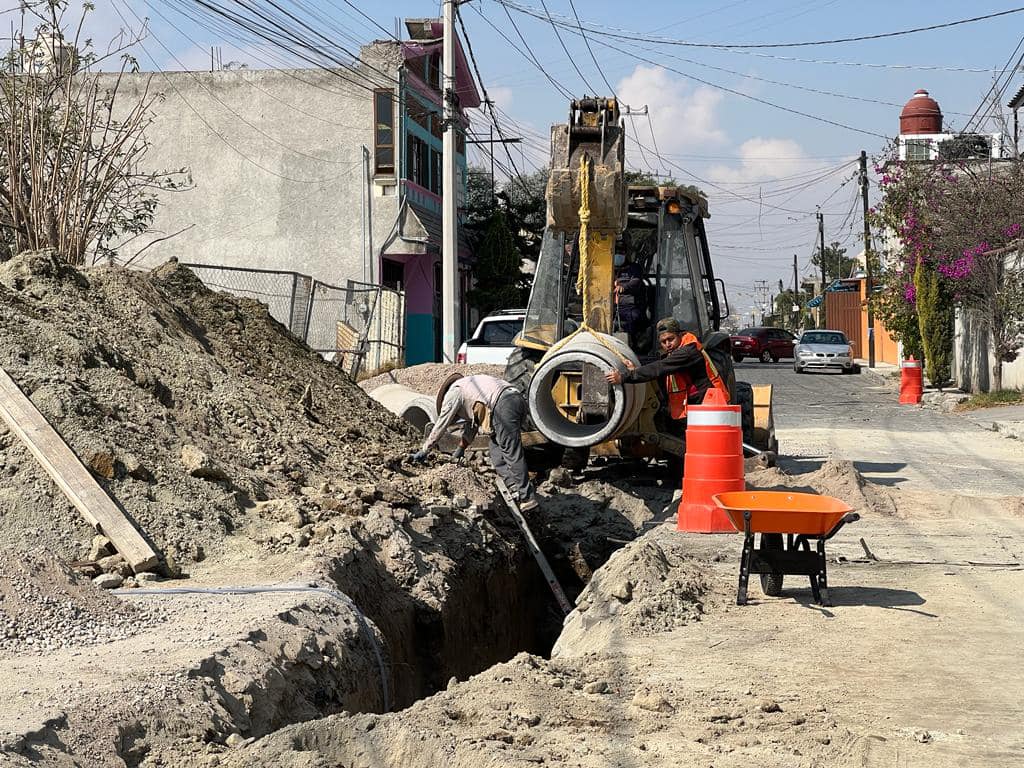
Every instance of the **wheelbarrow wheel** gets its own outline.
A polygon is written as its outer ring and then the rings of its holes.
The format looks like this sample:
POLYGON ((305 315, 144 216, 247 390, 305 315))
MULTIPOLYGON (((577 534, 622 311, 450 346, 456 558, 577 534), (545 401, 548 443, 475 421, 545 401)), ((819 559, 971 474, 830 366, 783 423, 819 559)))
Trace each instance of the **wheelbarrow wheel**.
MULTIPOLYGON (((781 594, 783 586, 784 574, 778 571, 760 574, 760 581, 762 590, 766 596, 776 597, 781 594)), ((784 550, 783 534, 761 534, 760 547, 763 550, 775 550, 780 551, 784 550)))

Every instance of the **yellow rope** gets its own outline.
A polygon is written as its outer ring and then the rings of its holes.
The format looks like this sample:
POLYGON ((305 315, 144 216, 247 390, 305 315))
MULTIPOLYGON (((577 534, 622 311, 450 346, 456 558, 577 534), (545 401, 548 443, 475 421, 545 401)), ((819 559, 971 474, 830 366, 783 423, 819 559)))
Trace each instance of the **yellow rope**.
POLYGON ((589 222, 591 217, 590 204, 590 161, 587 155, 583 154, 580 159, 579 181, 581 202, 579 212, 580 227, 579 240, 580 262, 577 283, 577 291, 581 295, 583 318, 581 325, 578 329, 556 343, 543 356, 548 357, 563 347, 578 334, 588 332, 600 343, 610 351, 627 367, 628 358, 622 354, 605 339, 604 335, 591 329, 588 322, 592 311, 588 277, 590 270, 589 239, 589 222))
POLYGON ((590 269, 589 248, 590 197, 589 160, 586 154, 582 154, 580 160, 579 181, 581 202, 579 212, 580 227, 579 236, 579 243, 580 261, 577 285, 577 291, 581 294, 583 319, 584 327, 588 324, 592 307, 590 293, 587 278, 590 269))

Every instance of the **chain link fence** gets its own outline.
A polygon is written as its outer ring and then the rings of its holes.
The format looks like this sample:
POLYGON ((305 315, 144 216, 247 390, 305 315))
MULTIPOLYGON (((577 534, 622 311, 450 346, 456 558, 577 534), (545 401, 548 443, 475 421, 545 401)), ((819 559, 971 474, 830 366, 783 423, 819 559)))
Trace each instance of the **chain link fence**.
POLYGON ((377 370, 389 365, 401 365, 404 358, 404 293, 375 285, 348 280, 343 287, 335 286, 295 272, 198 264, 182 264, 194 272, 207 287, 256 300, 266 305, 272 317, 287 327, 289 331, 327 359, 337 362, 354 377, 361 371, 377 370))

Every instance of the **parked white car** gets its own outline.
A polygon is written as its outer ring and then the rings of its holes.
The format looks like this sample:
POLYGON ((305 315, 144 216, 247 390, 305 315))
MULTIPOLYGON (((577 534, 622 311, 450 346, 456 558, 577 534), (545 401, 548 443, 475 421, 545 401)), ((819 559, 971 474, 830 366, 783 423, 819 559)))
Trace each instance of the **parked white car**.
POLYGON ((810 370, 839 369, 843 374, 860 373, 860 367, 855 362, 852 344, 843 332, 834 330, 807 330, 801 335, 794 349, 794 369, 797 374, 810 370))
POLYGON ((526 312, 522 309, 511 309, 497 312, 482 319, 471 337, 462 344, 457 353, 456 362, 460 364, 484 364, 505 365, 510 355, 515 348, 514 340, 522 331, 526 312))

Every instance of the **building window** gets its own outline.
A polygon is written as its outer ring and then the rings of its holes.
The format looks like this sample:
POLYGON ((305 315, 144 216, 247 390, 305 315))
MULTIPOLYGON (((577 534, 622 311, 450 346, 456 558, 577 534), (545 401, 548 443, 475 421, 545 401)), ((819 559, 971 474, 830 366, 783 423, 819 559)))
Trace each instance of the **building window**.
POLYGON ((442 153, 436 150, 431 148, 430 153, 431 175, 429 188, 431 192, 439 195, 442 194, 442 153))
POLYGON ((432 88, 437 91, 441 91, 442 79, 441 54, 437 53, 433 53, 425 57, 425 82, 432 88))
POLYGON ((374 94, 374 119, 375 129, 374 133, 375 151, 375 174, 384 175, 395 175, 394 106, 394 98, 392 90, 376 90, 374 94))
POLYGON ((931 159, 931 139, 908 139, 906 142, 906 160, 911 161, 927 161, 931 159))
POLYGON ((424 141, 417 137, 410 134, 407 137, 407 149, 405 178, 425 188, 429 188, 429 147, 424 141))

